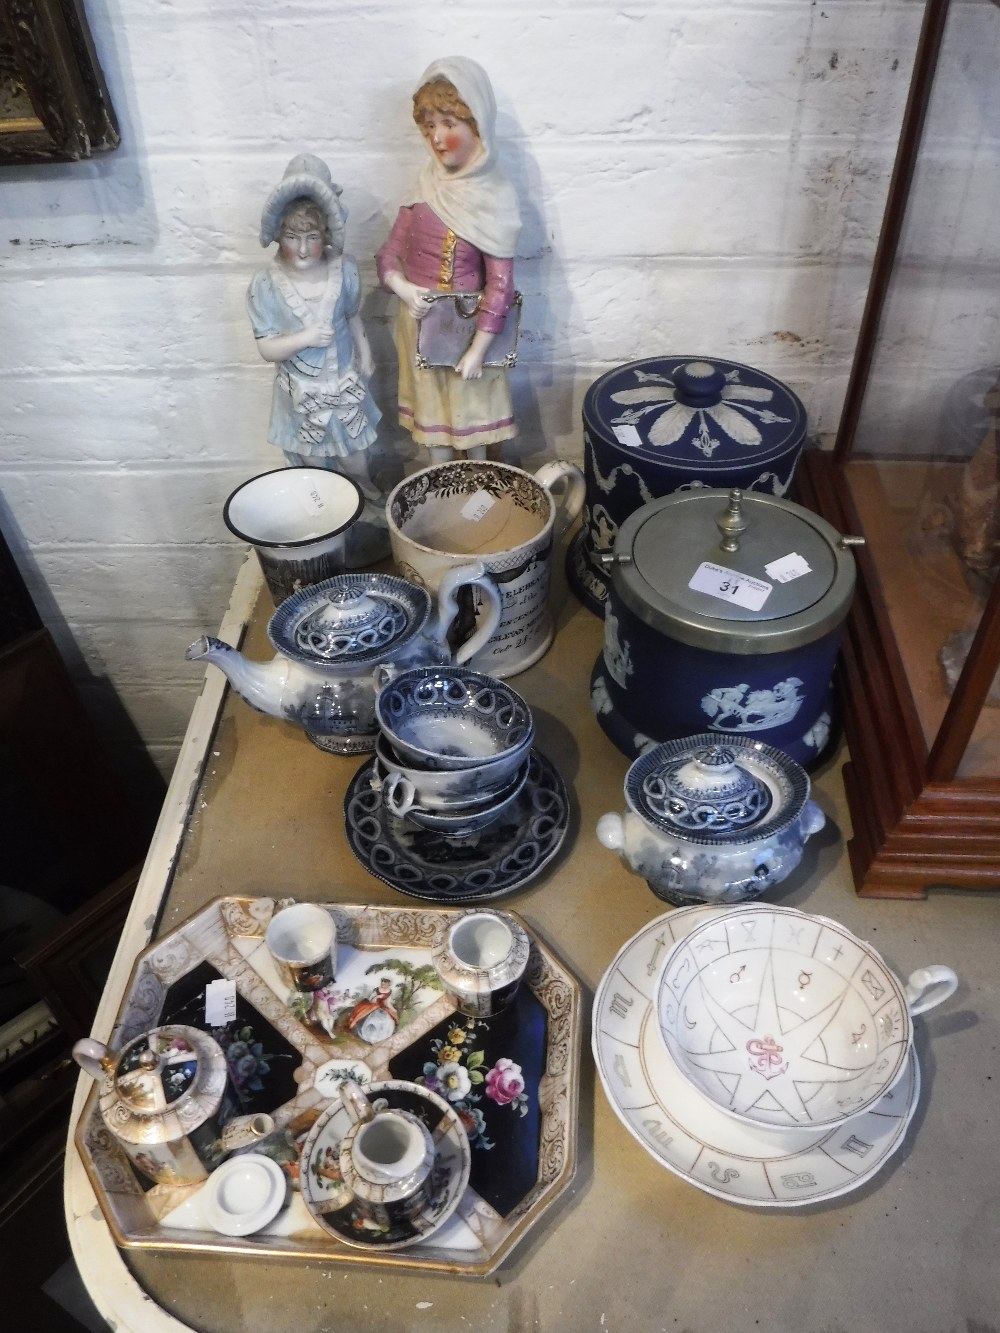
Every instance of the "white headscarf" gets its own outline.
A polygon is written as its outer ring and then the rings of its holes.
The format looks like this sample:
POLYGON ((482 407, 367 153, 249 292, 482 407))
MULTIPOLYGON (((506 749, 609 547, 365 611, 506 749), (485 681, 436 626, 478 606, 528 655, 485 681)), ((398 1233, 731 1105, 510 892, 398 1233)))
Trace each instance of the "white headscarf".
POLYGON ((431 156, 420 173, 416 190, 408 202, 426 202, 449 229, 487 254, 501 258, 513 258, 521 224, 519 206, 514 188, 499 170, 494 140, 496 105, 489 78, 480 65, 469 58, 456 56, 436 60, 425 71, 417 85, 418 89, 439 77, 450 81, 475 117, 483 152, 468 165, 455 173, 449 172, 435 156, 431 156))

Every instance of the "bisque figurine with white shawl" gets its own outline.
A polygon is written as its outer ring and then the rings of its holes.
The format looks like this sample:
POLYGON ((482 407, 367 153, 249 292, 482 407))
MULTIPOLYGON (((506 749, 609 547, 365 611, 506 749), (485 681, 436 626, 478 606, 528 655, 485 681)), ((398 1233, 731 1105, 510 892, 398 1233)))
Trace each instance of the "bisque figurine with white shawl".
POLYGON ((462 57, 449 57, 433 62, 423 75, 413 99, 413 118, 425 139, 430 156, 399 212, 389 237, 376 256, 381 284, 400 298, 395 328, 399 365, 399 421, 417 443, 428 447, 434 464, 458 455, 483 459, 488 445, 500 443, 518 434, 504 367, 484 364, 492 341, 503 330, 514 300, 513 256, 521 224, 516 192, 499 169, 494 138, 496 106, 488 75, 475 61, 462 57), (481 292, 474 333, 456 368, 417 365, 417 323, 429 313, 436 292, 481 292))
POLYGON ((260 240, 263 247, 277 241, 278 249, 274 262, 254 275, 247 292, 247 309, 261 357, 276 365, 268 438, 293 466, 317 466, 342 473, 358 483, 367 501, 363 520, 348 538, 355 548, 352 566, 377 560, 389 552, 384 535, 384 496, 370 475, 368 451, 376 441, 380 413, 368 390, 374 360, 360 317, 361 285, 357 262, 343 253, 346 213, 326 163, 312 154, 299 154, 290 161, 282 179, 268 197, 261 217, 260 240))

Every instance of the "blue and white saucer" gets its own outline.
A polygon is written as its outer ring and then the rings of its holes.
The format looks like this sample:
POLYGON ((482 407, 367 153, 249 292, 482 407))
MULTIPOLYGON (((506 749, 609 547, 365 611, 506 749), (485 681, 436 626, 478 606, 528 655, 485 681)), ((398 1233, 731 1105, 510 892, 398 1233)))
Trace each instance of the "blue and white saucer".
POLYGON ((569 801, 565 784, 553 764, 537 750, 532 750, 527 778, 519 794, 493 823, 464 837, 452 836, 420 827, 392 813, 383 802, 381 791, 373 787, 375 760, 366 761, 352 779, 345 797, 346 832, 351 849, 370 873, 406 895, 442 904, 495 898, 515 891, 533 879, 553 860, 561 848, 569 826, 569 801))

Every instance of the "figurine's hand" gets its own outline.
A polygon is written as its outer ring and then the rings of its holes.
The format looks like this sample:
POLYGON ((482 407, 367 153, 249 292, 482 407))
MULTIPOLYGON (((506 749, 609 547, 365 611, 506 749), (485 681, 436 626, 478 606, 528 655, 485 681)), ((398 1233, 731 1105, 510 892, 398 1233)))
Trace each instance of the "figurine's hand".
POLYGON ((470 346, 460 360, 456 368, 463 380, 478 379, 482 377, 485 349, 478 349, 474 346, 470 346))
POLYGON ((430 292, 413 284, 406 283, 408 289, 400 293, 402 299, 415 319, 422 319, 429 311, 433 302, 430 292))
POLYGON ((327 347, 331 345, 334 339, 334 333, 332 325, 327 326, 313 325, 303 329, 303 348, 320 347, 327 347))
POLYGON ((369 346, 363 347, 358 347, 356 351, 356 367, 361 378, 366 382, 371 379, 374 372, 374 359, 369 346))

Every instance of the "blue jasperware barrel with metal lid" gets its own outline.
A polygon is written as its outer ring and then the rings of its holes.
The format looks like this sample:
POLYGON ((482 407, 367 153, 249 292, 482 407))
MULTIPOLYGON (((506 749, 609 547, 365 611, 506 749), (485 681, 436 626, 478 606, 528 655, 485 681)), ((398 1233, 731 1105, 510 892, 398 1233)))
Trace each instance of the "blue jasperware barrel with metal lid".
POLYGON ((850 548, 862 539, 842 536, 816 513, 782 498, 711 489, 699 489, 665 497, 640 508, 626 520, 605 563, 608 580, 604 641, 591 678, 591 701, 600 724, 613 743, 632 759, 654 744, 704 732, 734 733, 775 746, 809 769, 822 757, 834 732, 833 672, 845 620, 853 598, 856 570, 850 548))
POLYGON ((703 487, 728 488, 782 497, 789 488, 806 432, 806 411, 800 399, 784 384, 758 369, 716 357, 681 355, 643 359, 613 369, 591 384, 583 404, 586 492, 582 526, 567 554, 567 576, 574 591, 587 608, 602 616, 608 581, 600 556, 612 549, 620 526, 640 506, 678 491, 703 487))

